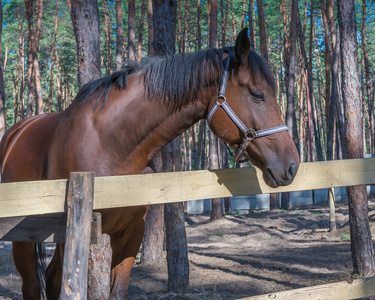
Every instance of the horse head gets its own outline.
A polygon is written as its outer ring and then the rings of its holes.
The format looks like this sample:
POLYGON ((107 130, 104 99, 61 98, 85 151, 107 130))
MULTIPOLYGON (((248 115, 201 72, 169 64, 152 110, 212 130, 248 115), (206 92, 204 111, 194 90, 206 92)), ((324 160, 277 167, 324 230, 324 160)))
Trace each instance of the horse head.
POLYGON ((247 29, 243 29, 237 37, 234 49, 234 53, 224 52, 223 57, 224 70, 220 90, 218 97, 210 101, 207 118, 211 129, 217 136, 235 148, 238 152, 237 158, 242 154, 256 166, 262 170, 265 182, 272 187, 276 187, 290 184, 295 177, 299 164, 299 156, 295 145, 282 119, 276 99, 276 90, 273 77, 265 62, 254 52, 250 48, 250 43, 247 33, 247 29))

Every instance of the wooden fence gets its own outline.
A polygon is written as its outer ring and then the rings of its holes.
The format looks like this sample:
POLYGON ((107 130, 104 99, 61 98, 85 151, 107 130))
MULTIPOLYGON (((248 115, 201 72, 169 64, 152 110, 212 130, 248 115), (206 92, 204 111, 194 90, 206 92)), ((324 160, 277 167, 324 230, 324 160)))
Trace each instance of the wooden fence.
MULTIPOLYGON (((0 240, 51 241, 62 242, 66 239, 73 240, 76 233, 68 231, 74 228, 82 228, 78 225, 68 225, 73 221, 70 217, 66 220, 66 211, 74 212, 74 208, 66 200, 78 198, 77 203, 81 204, 82 194, 92 202, 93 196, 93 209, 100 209, 151 204, 159 204, 204 199, 268 193, 287 192, 347 186, 375 184, 375 158, 337 161, 306 163, 302 163, 294 181, 291 185, 274 189, 267 186, 262 179, 262 172, 255 168, 212 170, 106 177, 99 177, 93 178, 93 174, 88 173, 72 175, 71 180, 38 181, 0 184, 0 240), (78 190, 77 194, 73 192, 72 183, 78 190), (37 234, 41 227, 45 230, 37 234)), ((293 291, 287 291, 247 299, 292 299, 293 291)), ((348 292, 359 289, 345 288, 345 283, 338 283, 341 291, 348 291, 347 297, 341 292, 340 299, 352 299, 348 292)), ((375 278, 367 278, 359 282, 370 285, 375 286, 375 278)), ((307 288, 307 294, 313 296, 305 299, 319 299, 314 296, 314 288, 307 288)), ((366 295, 361 297, 369 296, 375 294, 374 289, 363 289, 366 295)), ((71 268, 73 262, 67 258, 67 268, 71 268)), ((73 291, 69 290, 70 295, 74 295, 73 291)), ((83 296, 85 291, 78 291, 83 296)), ((91 213, 86 218, 91 219, 91 213)))

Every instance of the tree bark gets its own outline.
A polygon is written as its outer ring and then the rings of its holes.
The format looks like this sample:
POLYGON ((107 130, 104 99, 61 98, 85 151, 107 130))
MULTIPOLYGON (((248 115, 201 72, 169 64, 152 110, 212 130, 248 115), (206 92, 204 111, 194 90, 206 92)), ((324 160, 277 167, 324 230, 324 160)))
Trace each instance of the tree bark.
POLYGON ((336 102, 338 102, 338 88, 339 66, 340 42, 341 41, 337 40, 334 51, 332 69, 332 89, 330 94, 331 98, 329 104, 330 106, 328 110, 329 113, 327 121, 327 160, 334 160, 334 154, 335 129, 336 113, 336 102))
POLYGON ((366 1, 364 0, 362 2, 362 25, 361 32, 362 46, 364 65, 366 87, 366 91, 368 111, 369 140, 370 142, 370 153, 373 153, 375 150, 375 145, 374 114, 374 104, 373 100, 371 96, 371 88, 370 77, 369 64, 367 44, 366 37, 366 18, 367 14, 366 7, 366 1))
MULTIPOLYGON (((233 36, 237 36, 236 29, 235 15, 234 13, 233 0, 230 0, 231 10, 232 24, 232 28, 233 36)), ((214 7, 213 9, 217 11, 217 0, 215 5, 214 3, 215 6, 216 4, 216 8, 214 7)), ((213 0, 212 2, 211 0, 211 6, 212 4, 213 0)), ((212 21, 212 19, 209 20, 212 21)), ((217 15, 216 18, 217 19, 217 15)), ((217 20, 216 21, 217 24, 217 20)))
POLYGON ((4 78, 3 66, 2 49, 2 45, 1 38, 2 40, 3 19, 3 15, 2 0, 0 0, 0 22, 1 20, 0 27, 0 99, 0 141, 5 132, 6 126, 5 105, 5 99, 4 78))
POLYGON ((264 10, 263 4, 263 0, 257 0, 258 20, 259 27, 259 31, 260 49, 262 58, 268 63, 268 58, 267 43, 266 26, 264 10))
POLYGON ((41 25, 43 4, 43 0, 37 0, 36 5, 36 19, 35 30, 33 23, 33 12, 34 0, 25 0, 26 13, 29 29, 28 61, 28 68, 29 96, 29 108, 28 116, 32 116, 32 103, 34 100, 34 90, 36 95, 35 102, 35 114, 43 114, 43 100, 41 84, 41 78, 40 74, 38 58, 39 46, 39 41, 41 25))
POLYGON ((198 51, 201 50, 202 39, 201 32, 201 9, 200 0, 197 0, 197 45, 198 51))
POLYGON ((116 6, 115 4, 116 10, 116 26, 117 32, 116 37, 117 35, 116 48, 116 69, 117 71, 122 69, 123 63, 123 57, 124 41, 123 26, 122 15, 122 11, 121 0, 116 0, 116 6))
POLYGON ((332 52, 330 40, 330 34, 329 30, 328 19, 326 9, 324 5, 324 0, 321 0, 321 12, 323 23, 324 30, 325 34, 324 38, 325 50, 325 57, 324 55, 325 61, 325 96, 326 106, 325 104, 326 109, 325 114, 326 114, 327 128, 328 126, 328 122, 330 113, 329 109, 330 111, 331 103, 330 105, 331 99, 331 72, 332 56, 332 52))
POLYGON ((287 57, 288 59, 287 64, 286 62, 287 68, 288 79, 287 86, 287 101, 286 120, 286 124, 292 134, 293 139, 297 149, 299 149, 298 136, 297 132, 296 119, 294 104, 294 89, 295 77, 296 55, 296 38, 297 16, 298 11, 297 6, 298 5, 297 0, 292 0, 292 7, 291 14, 292 16, 290 26, 289 49, 287 57))
POLYGON ((145 0, 142 0, 141 9, 141 14, 139 34, 138 42, 137 57, 137 61, 141 61, 142 57, 142 47, 143 39, 144 27, 145 11, 146 9, 145 0))
POLYGON ((255 27, 254 12, 255 8, 254 7, 254 0, 249 0, 248 19, 249 17, 249 29, 250 43, 250 47, 253 51, 254 50, 256 49, 255 36, 255 27))
POLYGON ((154 39, 154 35, 153 16, 153 2, 152 0, 148 0, 147 14, 148 26, 148 54, 150 55, 154 55, 154 48, 153 43, 154 39))
MULTIPOLYGON (((308 88, 309 100, 308 104, 311 108, 311 115, 309 116, 313 121, 315 140, 316 151, 319 161, 323 161, 323 152, 321 144, 320 133, 319 131, 317 117, 315 109, 315 98, 313 90, 312 72, 311 74, 308 62, 307 57, 305 46, 305 42, 302 25, 299 17, 298 8, 297 9, 297 23, 298 33, 300 44, 301 56, 303 68, 303 72, 307 75, 306 84, 308 88)), ((313 133, 309 131, 309 136, 313 133)), ((312 143, 310 143, 310 147, 312 147, 312 143)), ((310 157, 310 161, 312 161, 312 157, 310 157)))
POLYGON ((105 28, 106 40, 107 56, 107 60, 105 64, 106 68, 106 75, 112 74, 113 70, 113 65, 112 44, 112 18, 111 14, 108 9, 107 5, 108 5, 106 1, 102 1, 102 3, 104 18, 105 28))
POLYGON ((283 35, 284 55, 284 62, 283 62, 285 70, 285 81, 284 79, 285 85, 285 90, 289 89, 288 88, 288 72, 289 52, 289 41, 287 35, 287 20, 286 7, 285 0, 281 0, 281 10, 283 25, 283 35))
MULTIPOLYGON (((360 93, 360 84, 359 80, 357 48, 356 15, 354 0, 338 0, 338 16, 340 32, 340 50, 342 61, 341 65, 342 79, 342 94, 345 111, 345 122, 346 132, 345 139, 347 146, 347 158, 363 158, 362 117, 360 93)), ((351 245, 354 273, 360 274, 366 276, 375 272, 375 260, 374 251, 368 219, 368 204, 367 199, 366 186, 347 187, 348 202, 349 206, 349 218, 351 238, 351 245)))
POLYGON ((32 21, 32 17, 31 13, 33 8, 33 0, 25 0, 26 13, 28 22, 28 41, 27 56, 28 68, 27 73, 28 93, 28 97, 27 106, 26 117, 29 117, 33 115, 34 99, 35 87, 33 77, 33 58, 32 60, 33 54, 34 33, 32 21), (31 17, 28 16, 31 15, 31 17))
POLYGON ((128 3, 128 50, 129 60, 130 60, 134 61, 135 59, 135 11, 135 0, 129 0, 128 3))
POLYGON ((53 92, 54 78, 54 74, 55 62, 57 58, 57 53, 56 40, 57 34, 58 22, 59 8, 60 0, 58 0, 57 5, 55 19, 54 33, 53 38, 52 51, 52 55, 50 73, 49 95, 48 98, 48 113, 52 113, 52 100, 53 92))
POLYGON ((87 83, 101 77, 100 45, 99 24, 99 16, 97 0, 70 0, 71 4, 71 11, 70 11, 77 44, 78 75, 79 88, 82 88, 87 83))
POLYGON ((19 8, 17 8, 17 13, 18 25, 19 35, 18 56, 18 69, 20 70, 19 75, 19 100, 18 119, 16 120, 23 119, 24 117, 24 64, 25 60, 24 53, 24 46, 23 25, 23 20, 21 20, 21 17, 19 8))

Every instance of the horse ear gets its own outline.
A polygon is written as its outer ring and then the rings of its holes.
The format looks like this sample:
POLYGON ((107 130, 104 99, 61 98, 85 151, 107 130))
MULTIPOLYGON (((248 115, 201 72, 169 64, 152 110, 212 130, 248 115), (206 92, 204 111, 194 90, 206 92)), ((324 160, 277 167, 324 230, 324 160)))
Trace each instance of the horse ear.
POLYGON ((250 49, 250 41, 247 33, 249 29, 245 28, 241 30, 241 31, 238 35, 236 40, 235 47, 235 55, 238 61, 243 65, 247 63, 247 59, 250 49))

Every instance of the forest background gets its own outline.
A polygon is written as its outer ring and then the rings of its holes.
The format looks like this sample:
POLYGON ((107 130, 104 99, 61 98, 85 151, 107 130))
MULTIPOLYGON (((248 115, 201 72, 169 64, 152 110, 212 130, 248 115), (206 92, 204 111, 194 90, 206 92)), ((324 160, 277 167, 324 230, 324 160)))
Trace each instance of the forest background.
MULTIPOLYGON (((336 75, 340 68, 334 65, 336 52, 336 63, 340 64, 339 52, 335 50, 338 39, 336 6, 333 0, 299 0, 297 12, 291 12, 291 0, 246 1, 242 0, 218 0, 218 47, 231 46, 241 28, 248 27, 253 48, 267 60, 276 80, 278 90, 277 98, 283 117, 287 115, 287 89, 289 74, 289 51, 291 40, 296 46, 296 63, 294 69, 293 126, 295 140, 300 152, 301 161, 324 160, 345 157, 342 128, 343 110, 340 92, 340 76, 336 75), (292 40, 292 33, 294 26, 296 38, 292 40)), ((2 2, 1 62, 4 87, 0 86, 4 116, 5 120, 0 123, 0 135, 17 121, 35 114, 60 111, 66 108, 78 93, 76 42, 69 10, 69 1, 14 0, 2 2)), ((108 75, 131 59, 141 60, 150 53, 149 33, 152 15, 151 1, 114 1, 100 0, 99 4, 102 76, 108 75)), ((363 126, 364 153, 374 153, 374 83, 371 76, 375 66, 372 58, 375 54, 374 31, 374 1, 356 1, 358 53, 360 72, 363 126)), ((177 17, 176 52, 189 52, 209 48, 209 2, 198 0, 178 0, 177 17)), ((207 126, 203 124, 197 124, 184 133, 181 141, 183 170, 207 169, 209 148, 207 126)), ((219 142, 218 158, 221 166, 235 165, 225 146, 219 142)))

